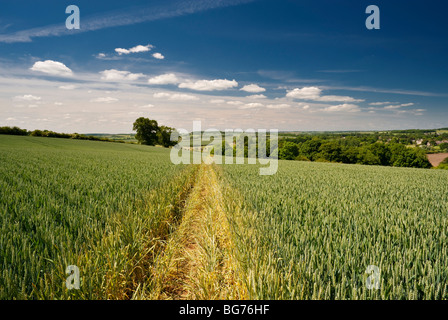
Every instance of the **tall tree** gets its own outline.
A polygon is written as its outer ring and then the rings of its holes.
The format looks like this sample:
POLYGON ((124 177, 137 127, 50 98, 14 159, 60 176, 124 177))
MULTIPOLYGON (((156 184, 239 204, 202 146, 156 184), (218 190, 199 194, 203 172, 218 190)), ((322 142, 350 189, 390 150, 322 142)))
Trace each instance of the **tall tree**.
POLYGON ((137 132, 136 136, 135 136, 139 143, 147 145, 154 145, 158 142, 158 138, 157 133, 159 128, 156 120, 151 120, 147 118, 141 117, 134 122, 133 126, 133 130, 137 132))

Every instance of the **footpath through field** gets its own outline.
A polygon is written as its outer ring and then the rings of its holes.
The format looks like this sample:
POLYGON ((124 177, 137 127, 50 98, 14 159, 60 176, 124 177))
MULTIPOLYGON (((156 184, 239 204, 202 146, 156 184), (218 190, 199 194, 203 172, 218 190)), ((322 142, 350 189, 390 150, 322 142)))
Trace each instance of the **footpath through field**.
POLYGON ((156 299, 244 299, 246 295, 244 287, 238 281, 236 274, 237 265, 234 256, 234 246, 231 239, 228 221, 222 208, 223 198, 213 166, 208 164, 201 164, 195 184, 187 200, 181 223, 168 242, 167 246, 156 267, 157 281, 156 299))

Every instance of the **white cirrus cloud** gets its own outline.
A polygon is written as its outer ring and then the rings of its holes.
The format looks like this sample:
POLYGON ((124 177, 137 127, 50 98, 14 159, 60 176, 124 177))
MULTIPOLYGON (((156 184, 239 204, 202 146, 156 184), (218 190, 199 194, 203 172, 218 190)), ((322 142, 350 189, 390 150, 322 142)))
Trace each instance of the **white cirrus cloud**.
POLYGON ((415 104, 413 103, 404 103, 406 104, 391 105, 385 106, 384 109, 389 110, 399 109, 399 108, 412 106, 415 104))
POLYGON ((258 99, 266 99, 267 97, 263 94, 255 94, 257 95, 253 95, 247 96, 247 98, 258 99))
POLYGON ((323 111, 328 112, 359 112, 360 110, 359 106, 352 104, 343 104, 339 105, 336 105, 327 107, 323 109, 323 111))
POLYGON ((69 68, 64 64, 60 62, 51 60, 47 60, 43 61, 39 61, 35 62, 33 66, 30 69, 30 70, 47 74, 55 76, 62 76, 66 77, 68 76, 72 76, 73 74, 72 70, 69 68))
POLYGON ((153 46, 149 44, 145 46, 141 45, 138 45, 129 49, 120 48, 116 48, 115 51, 116 52, 120 55, 125 54, 137 53, 146 52, 150 51, 153 47, 153 46))
POLYGON ((178 87, 181 88, 185 88, 198 91, 204 91, 227 90, 238 86, 238 82, 234 80, 231 81, 226 79, 217 79, 213 80, 200 80, 193 82, 186 82, 180 83, 178 87))
POLYGON ((94 99, 90 100, 90 102, 94 102, 107 103, 111 103, 119 101, 117 98, 107 97, 101 97, 94 99))
POLYGON ((25 95, 21 96, 18 96, 14 97, 14 100, 21 101, 40 101, 41 99, 42 98, 37 96, 31 95, 25 95))
POLYGON ((148 105, 143 105, 138 108, 146 109, 148 108, 152 108, 155 106, 151 104, 146 104, 148 105))
POLYGON ((266 106, 267 108, 272 109, 283 109, 288 108, 291 106, 288 104, 270 104, 266 106))
POLYGON ((179 101, 187 101, 200 100, 195 96, 187 94, 179 94, 177 93, 171 94, 163 92, 158 92, 160 93, 156 93, 152 96, 155 98, 165 99, 179 101))
POLYGON ((239 109, 249 109, 263 107, 263 104, 259 103, 249 103, 245 104, 239 107, 239 109))
POLYGON ((154 53, 152 56, 157 59, 162 60, 165 58, 161 53, 154 53))
POLYGON ((317 97, 319 98, 313 100, 317 101, 324 102, 362 102, 366 100, 361 99, 357 99, 347 96, 340 96, 330 95, 326 95, 325 96, 317 97))
POLYGON ((180 81, 175 74, 171 73, 166 73, 168 74, 164 74, 148 79, 148 83, 150 84, 161 85, 174 84, 178 84, 180 81))
POLYGON ((372 102, 374 103, 369 103, 369 105, 374 106, 389 105, 394 103, 392 102, 372 102))
POLYGON ((105 70, 100 72, 101 76, 101 80, 112 81, 128 80, 132 81, 137 80, 142 77, 144 77, 144 75, 140 73, 136 74, 132 73, 128 71, 122 71, 114 69, 108 69, 110 70, 105 70))
POLYGON ((252 93, 256 93, 265 92, 266 90, 266 89, 261 87, 256 84, 249 84, 251 85, 246 85, 241 88, 240 90, 252 93))

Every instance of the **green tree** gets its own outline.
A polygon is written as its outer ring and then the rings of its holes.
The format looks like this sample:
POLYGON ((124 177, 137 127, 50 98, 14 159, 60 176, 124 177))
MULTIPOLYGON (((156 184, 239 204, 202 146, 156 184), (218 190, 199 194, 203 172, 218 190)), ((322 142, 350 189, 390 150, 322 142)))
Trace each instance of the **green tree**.
POLYGON ((321 140, 317 138, 312 139, 305 142, 300 146, 299 153, 304 156, 311 160, 315 160, 315 156, 319 151, 319 147, 321 146, 322 142, 321 140))
POLYGON ((165 147, 168 147, 176 145, 179 142, 175 141, 171 141, 171 134, 176 131, 174 130, 176 129, 169 127, 165 126, 162 126, 158 127, 156 135, 157 135, 157 143, 165 147))
POLYGON ((446 152, 448 152, 448 143, 441 143, 439 146, 441 151, 446 152))
POLYGON ((158 142, 158 138, 157 133, 159 128, 156 120, 151 120, 147 118, 141 117, 134 122, 133 126, 133 130, 137 132, 135 137, 139 143, 147 145, 154 145, 158 142))
POLYGON ((342 148, 341 147, 337 141, 327 141, 322 144, 319 148, 319 153, 316 158, 324 159, 333 162, 343 162, 342 152, 342 148))
POLYGON ((286 160, 294 160, 299 154, 298 146, 294 143, 289 141, 285 141, 279 148, 279 159, 286 160))

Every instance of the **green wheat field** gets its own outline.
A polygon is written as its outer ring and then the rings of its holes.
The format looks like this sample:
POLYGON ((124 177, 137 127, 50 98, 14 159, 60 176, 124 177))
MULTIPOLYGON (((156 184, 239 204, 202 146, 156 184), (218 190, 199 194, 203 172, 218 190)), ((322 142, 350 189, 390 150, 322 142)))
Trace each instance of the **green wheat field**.
MULTIPOLYGON (((229 225, 229 238, 236 248, 232 252, 236 280, 240 285, 243 298, 252 299, 448 299, 448 171, 292 161, 279 161, 279 172, 272 176, 259 176, 257 165, 213 165, 222 197, 221 206, 229 225), (373 264, 380 269, 380 290, 366 288, 366 267, 373 264)), ((184 204, 196 180, 200 179, 199 165, 172 165, 168 149, 138 145, 51 138, 8 136, 0 135, 0 299, 129 299, 150 295, 156 283, 154 271, 167 243, 181 221, 184 204), (67 278, 66 269, 70 264, 78 266, 81 273, 80 290, 67 290, 65 283, 67 278)))

